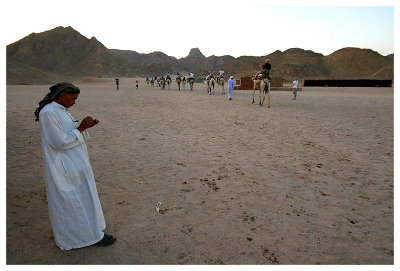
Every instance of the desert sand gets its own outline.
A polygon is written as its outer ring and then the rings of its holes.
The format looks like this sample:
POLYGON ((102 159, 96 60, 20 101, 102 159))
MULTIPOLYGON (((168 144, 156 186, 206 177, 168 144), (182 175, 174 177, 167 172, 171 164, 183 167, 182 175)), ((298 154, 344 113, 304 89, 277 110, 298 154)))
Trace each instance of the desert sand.
POLYGON ((107 225, 106 232, 117 236, 117 242, 109 247, 90 247, 62 252, 54 243, 47 207, 39 129, 33 115, 38 103, 48 91, 48 85, 7 85, 7 125, 6 148, 7 189, 6 198, 7 264, 281 264, 394 264, 393 168, 394 142, 393 88, 303 88, 295 102, 290 91, 271 91, 271 109, 252 104, 251 91, 233 90, 233 100, 229 102, 224 94, 207 95, 205 85, 196 83, 194 91, 178 91, 175 82, 168 91, 149 86, 140 78, 139 90, 135 89, 135 79, 121 78, 118 92, 112 79, 75 84, 82 89, 78 101, 69 111, 77 120, 90 115, 100 120, 99 124, 89 130, 91 137, 87 145, 107 225), (159 214, 155 209, 158 202, 162 203, 159 214))

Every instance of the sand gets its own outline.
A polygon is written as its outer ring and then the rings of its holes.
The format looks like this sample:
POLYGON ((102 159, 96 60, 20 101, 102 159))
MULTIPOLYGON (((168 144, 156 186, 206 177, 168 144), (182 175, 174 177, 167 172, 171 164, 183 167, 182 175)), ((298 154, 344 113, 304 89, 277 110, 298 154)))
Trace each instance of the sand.
POLYGON ((77 102, 69 111, 77 119, 90 115, 100 120, 99 125, 90 129, 91 138, 87 145, 107 225, 106 232, 118 237, 117 243, 109 248, 90 247, 62 252, 54 243, 47 206, 38 123, 34 121, 33 111, 50 86, 7 86, 7 195, 7 245, 6 264, 311 264, 394 264, 393 168, 394 142, 393 88, 303 88, 296 101, 291 100, 293 95, 287 91, 272 91, 271 109, 251 104, 251 91, 233 91, 233 101, 227 101, 225 94, 207 95, 205 85, 195 84, 195 91, 178 91, 174 82, 170 90, 148 87, 141 78, 139 89, 135 89, 135 79, 121 78, 118 92, 113 79, 77 84, 83 90, 77 102), (158 201, 162 203, 160 213, 155 212, 158 201))

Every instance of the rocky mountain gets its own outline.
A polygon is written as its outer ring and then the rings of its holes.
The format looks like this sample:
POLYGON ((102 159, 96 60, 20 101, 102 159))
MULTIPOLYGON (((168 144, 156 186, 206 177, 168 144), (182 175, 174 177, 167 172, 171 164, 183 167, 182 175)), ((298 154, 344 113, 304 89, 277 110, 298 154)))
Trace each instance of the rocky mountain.
POLYGON ((239 76, 243 76, 255 74, 261 64, 268 58, 272 66, 271 74, 275 77, 281 77, 283 78, 296 76, 299 77, 311 76, 316 77, 325 77, 330 75, 323 63, 324 55, 297 48, 293 48, 282 52, 278 50, 268 55, 260 57, 243 56, 236 59, 227 65, 226 71, 230 74, 233 73, 239 76))
POLYGON ((7 46, 7 79, 13 78, 13 72, 9 67, 15 66, 18 62, 40 70, 46 73, 63 74, 66 76, 83 76, 112 75, 119 74, 130 75, 134 75, 140 70, 139 66, 133 64, 109 50, 95 38, 88 39, 70 27, 56 27, 58 28, 37 34, 33 33, 22 39, 14 43, 7 46))
POLYGON ((59 27, 40 33, 33 33, 22 39, 7 46, 7 84, 23 84, 54 83, 61 79, 83 77, 150 76, 170 73, 195 71, 196 76, 204 77, 211 68, 216 72, 222 67, 227 74, 237 76, 248 76, 253 74, 257 71, 259 66, 267 57, 271 60, 273 76, 290 80, 293 76, 302 77, 393 77, 394 69, 394 55, 383 56, 376 52, 369 49, 349 48, 343 48, 327 56, 312 51, 295 48, 289 49, 283 52, 278 50, 266 56, 243 56, 236 58, 228 55, 204 57, 199 48, 192 48, 187 57, 178 59, 160 52, 142 54, 128 50, 108 49, 93 36, 90 40, 71 27, 59 27))
POLYGON ((324 58, 324 64, 327 69, 328 73, 334 77, 344 77, 348 76, 361 77, 367 77, 372 76, 382 69, 387 68, 385 69, 392 68, 393 71, 393 59, 383 56, 378 53, 374 51, 369 49, 349 48, 345 48, 336 51, 329 55, 324 58))
POLYGON ((394 57, 387 56, 383 56, 372 50, 368 49, 350 48, 341 49, 327 56, 310 51, 297 48, 289 49, 283 52, 277 50, 271 54, 261 57, 239 57, 227 65, 226 70, 229 73, 235 73, 240 76, 250 75, 255 73, 259 65, 268 57, 272 65, 271 73, 275 77, 280 77, 288 80, 295 76, 300 78, 305 77, 328 77, 332 78, 343 77, 369 77, 392 78, 394 74, 394 57))
POLYGON ((192 49, 191 49, 187 57, 183 58, 180 59, 181 64, 183 69, 190 71, 198 70, 198 66, 200 62, 201 63, 206 60, 206 58, 201 52, 199 49, 200 48, 194 48, 192 49))
POLYGON ((51 84, 55 82, 64 81, 68 81, 69 77, 65 75, 59 75, 48 72, 45 72, 39 69, 30 66, 25 64, 18 61, 14 61, 11 63, 7 63, 7 84, 51 84))
POLYGON ((171 69, 176 69, 180 66, 178 61, 176 58, 169 56, 164 53, 160 52, 157 51, 149 54, 140 54, 134 51, 127 50, 123 50, 111 49, 110 51, 116 55, 117 55, 123 58, 130 63, 138 65, 142 67, 150 67, 153 65, 161 64, 171 66, 171 69))

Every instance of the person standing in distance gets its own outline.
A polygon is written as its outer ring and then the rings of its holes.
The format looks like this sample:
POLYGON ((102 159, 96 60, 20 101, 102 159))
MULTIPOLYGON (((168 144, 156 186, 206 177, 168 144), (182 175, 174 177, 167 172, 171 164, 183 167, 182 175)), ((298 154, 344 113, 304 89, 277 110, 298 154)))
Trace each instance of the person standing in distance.
POLYGON ((50 91, 39 104, 38 108, 34 111, 35 120, 39 122, 44 164, 44 173, 49 213, 55 241, 57 246, 63 250, 75 249, 92 245, 107 246, 115 242, 116 238, 103 232, 106 226, 101 205, 99 200, 93 172, 90 164, 85 139, 90 139, 87 129, 96 125, 100 122, 90 116, 85 117, 78 126, 67 110, 74 105, 80 93, 80 89, 69 82, 62 82, 50 87, 50 91))
POLYGON ((117 77, 115 80, 117 88, 118 91, 119 89, 119 80, 117 77))
POLYGON ((299 84, 298 81, 297 77, 295 77, 293 83, 293 96, 294 94, 293 100, 296 100, 297 95, 298 85, 299 84))

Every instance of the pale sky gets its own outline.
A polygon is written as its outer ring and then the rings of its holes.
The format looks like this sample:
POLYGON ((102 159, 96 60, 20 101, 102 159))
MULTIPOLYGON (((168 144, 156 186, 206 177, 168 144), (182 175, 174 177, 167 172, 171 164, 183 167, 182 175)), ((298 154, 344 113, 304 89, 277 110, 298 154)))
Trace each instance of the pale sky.
POLYGON ((120 0, 106 1, 86 1, 82 0, 56 1, 41 0, 31 1, 22 1, 4 2, 2 38, 5 44, 10 44, 34 32, 38 33, 60 26, 71 26, 87 38, 95 37, 109 49, 133 50, 139 53, 150 53, 154 51, 160 51, 177 58, 186 57, 191 49, 198 47, 205 56, 216 55, 230 55, 237 57, 244 55, 260 56, 269 54, 277 50, 283 51, 290 48, 300 48, 327 55, 344 47, 370 48, 385 56, 394 52, 394 1, 343 1, 339 0, 333 1, 273 1, 269 0, 235 1, 218 0, 194 1, 183 0, 169 1, 124 1, 120 0))

